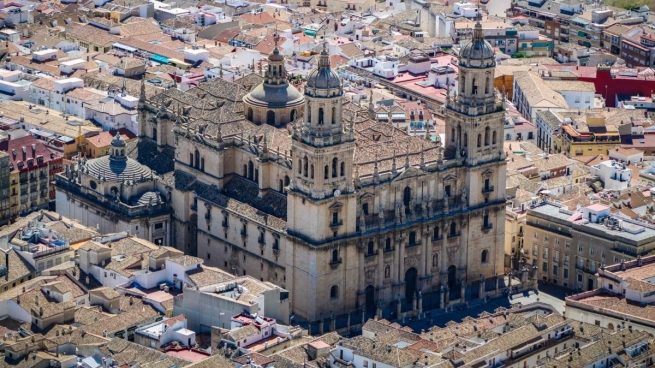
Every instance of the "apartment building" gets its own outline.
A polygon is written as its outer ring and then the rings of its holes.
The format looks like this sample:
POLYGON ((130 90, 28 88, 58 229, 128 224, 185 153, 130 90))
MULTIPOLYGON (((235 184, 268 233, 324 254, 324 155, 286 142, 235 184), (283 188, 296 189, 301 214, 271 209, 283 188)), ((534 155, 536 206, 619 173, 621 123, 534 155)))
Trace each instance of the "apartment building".
POLYGON ((559 204, 542 201, 535 201, 527 213, 524 241, 524 250, 527 261, 536 267, 537 276, 541 281, 549 282, 575 290, 592 290, 597 287, 595 274, 602 266, 629 260, 648 253, 655 249, 655 227, 649 224, 618 217, 611 213, 608 206, 595 204, 572 211, 559 204))

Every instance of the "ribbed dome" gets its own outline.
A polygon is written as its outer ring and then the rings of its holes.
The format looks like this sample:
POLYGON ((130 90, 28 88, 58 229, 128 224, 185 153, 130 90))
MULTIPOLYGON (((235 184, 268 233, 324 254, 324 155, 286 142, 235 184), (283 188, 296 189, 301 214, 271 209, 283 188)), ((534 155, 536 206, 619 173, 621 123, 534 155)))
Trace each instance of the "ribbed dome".
POLYGON ((144 193, 136 200, 136 204, 144 205, 153 204, 158 204, 162 202, 159 192, 149 191, 144 193))
POLYGON ((485 40, 483 36, 481 23, 478 21, 475 26, 472 40, 464 45, 460 50, 459 59, 460 65, 472 67, 486 67, 495 62, 495 53, 493 48, 490 43, 485 40))
POLYGON ((312 70, 309 74, 306 85, 306 95, 312 89, 341 89, 341 80, 334 70, 331 69, 329 59, 329 55, 325 49, 321 53, 317 69, 312 70))
POLYGON ((109 181, 140 180, 140 179, 150 177, 152 174, 149 168, 130 158, 118 159, 113 159, 109 156, 104 156, 99 158, 88 160, 83 165, 86 169, 89 175, 93 176, 99 179, 102 178, 109 181))
POLYGON ((460 54, 460 59, 477 59, 475 60, 494 59, 494 51, 492 46, 486 40, 482 39, 483 40, 474 40, 468 43, 462 47, 460 54))
POLYGON ((289 84, 274 85, 270 85, 262 83, 253 89, 249 94, 245 96, 244 100, 253 104, 264 105, 264 104, 271 108, 287 106, 302 102, 303 98, 302 94, 293 86, 289 84))

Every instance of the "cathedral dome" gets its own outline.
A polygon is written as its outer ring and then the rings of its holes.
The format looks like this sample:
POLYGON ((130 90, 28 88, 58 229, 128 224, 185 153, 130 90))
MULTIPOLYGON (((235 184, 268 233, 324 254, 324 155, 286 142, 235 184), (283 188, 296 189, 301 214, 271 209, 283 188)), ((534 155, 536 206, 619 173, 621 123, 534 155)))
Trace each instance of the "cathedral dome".
POLYGON ((459 57, 460 65, 465 66, 482 67, 486 67, 495 62, 495 53, 493 48, 489 42, 485 40, 482 34, 482 28, 480 22, 478 21, 475 26, 474 32, 472 40, 465 44, 460 50, 459 57))
POLYGON ((313 95, 313 90, 320 89, 320 90, 335 89, 342 89, 341 80, 334 70, 330 67, 329 56, 326 49, 321 52, 318 67, 310 72, 307 79, 305 93, 309 95, 313 95))
POLYGON ((253 89, 244 99, 249 103, 253 105, 267 106, 272 108, 277 107, 285 107, 300 104, 303 100, 302 94, 293 86, 289 84, 284 84, 274 85, 262 83, 253 89))
POLYGON ((109 155, 89 160, 81 164, 84 170, 90 175, 96 178, 111 181, 138 180, 152 176, 152 171, 147 167, 132 159, 127 157, 125 152, 126 144, 118 132, 112 140, 109 155))
POLYGON ((88 174, 97 178, 102 178, 109 181, 138 180, 152 176, 151 169, 130 158, 126 158, 123 160, 113 160, 108 156, 104 156, 99 158, 88 160, 84 165, 88 174))

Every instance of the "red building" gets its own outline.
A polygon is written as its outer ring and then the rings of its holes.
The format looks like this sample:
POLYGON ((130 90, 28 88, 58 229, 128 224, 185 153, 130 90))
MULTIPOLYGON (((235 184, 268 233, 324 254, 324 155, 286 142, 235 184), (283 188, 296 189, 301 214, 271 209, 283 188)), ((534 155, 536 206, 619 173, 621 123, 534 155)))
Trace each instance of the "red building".
POLYGON ((48 208, 51 201, 55 200, 55 175, 63 170, 63 159, 61 154, 51 149, 43 142, 32 136, 26 136, 14 139, 10 137, 0 142, 0 150, 8 152, 10 163, 10 210, 12 217, 39 209, 48 208))

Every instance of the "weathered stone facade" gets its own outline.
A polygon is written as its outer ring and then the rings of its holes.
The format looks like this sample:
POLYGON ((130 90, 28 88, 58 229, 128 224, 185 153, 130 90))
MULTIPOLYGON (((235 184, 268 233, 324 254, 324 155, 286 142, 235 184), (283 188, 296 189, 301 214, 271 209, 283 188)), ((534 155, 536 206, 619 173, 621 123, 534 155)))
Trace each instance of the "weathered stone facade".
MULTIPOLYGON (((387 317, 455 304, 499 293, 504 267, 505 177, 504 165, 502 109, 491 86, 489 91, 478 76, 494 71, 493 52, 473 55, 461 68, 461 85, 468 85, 448 106, 448 128, 445 145, 409 135, 387 124, 371 120, 365 107, 345 101, 341 81, 330 67, 327 53, 320 55, 319 67, 310 74, 304 92, 304 119, 288 129, 248 121, 242 82, 211 81, 188 92, 188 96, 162 95, 157 103, 164 112, 148 120, 161 128, 172 122, 176 152, 175 185, 172 198, 175 245, 205 259, 205 263, 238 274, 247 274, 278 284, 291 292, 291 310, 299 318, 315 321, 358 310, 387 317), (474 138, 480 133, 480 148, 474 138)), ((490 47, 485 41, 476 38, 474 47, 490 47)))

